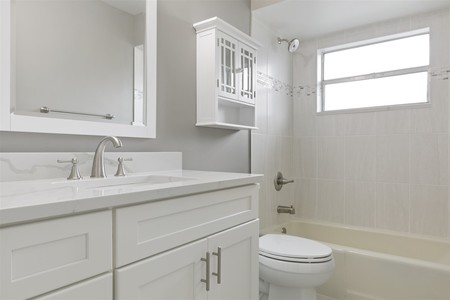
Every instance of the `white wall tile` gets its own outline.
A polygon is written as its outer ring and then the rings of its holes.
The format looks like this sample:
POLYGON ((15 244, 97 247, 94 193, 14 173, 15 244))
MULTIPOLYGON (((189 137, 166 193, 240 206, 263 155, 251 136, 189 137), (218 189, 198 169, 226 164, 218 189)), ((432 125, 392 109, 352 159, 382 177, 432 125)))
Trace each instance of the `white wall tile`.
POLYGON ((377 183, 376 190, 376 227, 378 228, 398 231, 409 232, 410 209, 409 184, 377 183))
POLYGON ((398 183, 409 183, 410 163, 410 139, 409 135, 389 135, 385 136, 377 136, 376 147, 376 180, 381 182, 398 183))
POLYGON ((345 139, 345 179, 349 180, 370 181, 374 182, 375 180, 376 146, 376 136, 350 136, 345 139))
POLYGON ((316 105, 315 101, 311 101, 310 97, 306 97, 302 95, 294 95, 294 104, 293 102, 294 110, 294 116, 293 120, 294 124, 294 136, 299 137, 316 136, 316 114, 315 116, 316 109, 316 105))
POLYGON ((410 228, 412 233, 430 235, 440 237, 448 237, 448 195, 448 186, 416 185, 411 186, 411 211, 410 228))
POLYGON ((333 222, 344 223, 345 219, 345 181, 325 180, 318 180, 317 205, 317 218, 321 220, 333 222))
POLYGON ((298 179, 295 183, 295 190, 296 200, 295 204, 296 212, 297 216, 310 219, 315 218, 317 214, 317 180, 313 179, 298 179))
POLYGON ((376 132, 376 127, 375 118, 376 114, 373 112, 368 113, 353 113, 340 116, 345 116, 345 135, 374 135, 376 132))
POLYGON ((296 173, 296 177, 303 178, 317 178, 317 137, 307 137, 305 138, 301 138, 295 139, 294 154, 295 169, 296 173))
POLYGON ((415 184, 426 184, 443 185, 448 183, 449 174, 448 149, 448 136, 445 134, 416 134, 411 136, 411 182, 415 184))
POLYGON ((375 213, 376 209, 375 194, 375 182, 364 182, 346 181, 345 188, 345 223, 351 225, 370 227, 375 227, 375 213))
POLYGON ((318 178, 323 179, 334 179, 343 180, 345 176, 345 137, 318 137, 318 178))
POLYGON ((381 135, 404 134, 408 134, 412 132, 411 123, 411 110, 407 109, 398 109, 394 110, 386 111, 381 111, 376 113, 376 134, 381 135))

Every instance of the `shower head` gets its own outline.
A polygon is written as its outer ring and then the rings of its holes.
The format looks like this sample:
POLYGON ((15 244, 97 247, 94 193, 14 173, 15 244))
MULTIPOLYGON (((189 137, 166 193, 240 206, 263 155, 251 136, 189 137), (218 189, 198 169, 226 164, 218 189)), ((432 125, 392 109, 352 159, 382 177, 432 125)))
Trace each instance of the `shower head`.
POLYGON ((299 45, 299 39, 295 38, 289 41, 289 40, 278 37, 277 41, 279 45, 282 42, 287 42, 288 44, 288 51, 291 53, 295 52, 298 49, 299 45))

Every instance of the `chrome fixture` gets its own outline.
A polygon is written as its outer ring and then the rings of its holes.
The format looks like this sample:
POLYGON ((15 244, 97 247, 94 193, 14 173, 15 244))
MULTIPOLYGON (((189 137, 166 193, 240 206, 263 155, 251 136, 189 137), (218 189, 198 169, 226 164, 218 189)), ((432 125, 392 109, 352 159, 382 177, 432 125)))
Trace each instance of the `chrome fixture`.
POLYGON ((108 113, 104 115, 96 114, 85 113, 79 112, 73 112, 61 110, 55 110, 45 106, 41 106, 43 107, 40 107, 40 112, 43 113, 50 113, 55 112, 53 113, 72 114, 81 115, 97 117, 104 118, 110 120, 114 118, 115 118, 115 116, 111 114, 108 113))
POLYGON ((221 247, 217 247, 217 252, 212 252, 212 255, 217 256, 217 272, 212 272, 212 275, 217 277, 217 284, 221 284, 221 276, 222 270, 221 272, 222 266, 222 249, 221 247))
POLYGON ((288 51, 291 53, 295 52, 298 48, 300 43, 299 39, 295 38, 289 41, 289 40, 278 37, 277 40, 278 44, 281 44, 283 42, 287 42, 288 44, 288 51))
POLYGON ((206 263, 206 279, 202 279, 200 280, 201 282, 206 284, 206 291, 209 291, 210 289, 210 252, 206 252, 206 258, 201 258, 201 262, 202 261, 206 263))
POLYGON ((72 163, 72 166, 71 171, 68 177, 66 178, 69 180, 78 180, 82 179, 82 178, 79 172, 77 164, 78 164, 78 159, 75 157, 70 160, 57 160, 57 163, 72 163))
POLYGON ((126 174, 124 169, 124 165, 123 162, 126 161, 132 161, 132 158, 127 158, 119 157, 118 159, 119 165, 118 163, 118 168, 115 174, 115 176, 125 176, 126 174))
POLYGON ((281 232, 283 234, 287 234, 287 229, 284 227, 282 227, 281 232))
POLYGON ((283 185, 294 182, 294 180, 289 180, 283 177, 283 174, 281 172, 277 172, 276 176, 274 180, 274 184, 276 191, 280 191, 283 185))
POLYGON ((121 140, 116 137, 112 136, 108 136, 108 137, 103 138, 99 143, 95 152, 92 168, 91 174, 90 178, 102 178, 106 177, 105 173, 104 160, 104 153, 107 141, 113 142, 112 143, 115 148, 119 148, 123 146, 121 140))
POLYGON ((292 205, 290 206, 281 206, 281 205, 277 207, 277 212, 280 213, 284 213, 295 214, 295 209, 292 205))

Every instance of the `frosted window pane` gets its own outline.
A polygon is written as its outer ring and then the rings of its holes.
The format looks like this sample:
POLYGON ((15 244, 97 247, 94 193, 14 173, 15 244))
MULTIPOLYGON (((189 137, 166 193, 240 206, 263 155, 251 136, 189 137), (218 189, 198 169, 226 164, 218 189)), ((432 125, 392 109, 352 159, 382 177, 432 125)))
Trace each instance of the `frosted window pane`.
POLYGON ((412 103, 427 103, 427 88, 428 76, 427 72, 411 74, 387 77, 375 79, 331 84, 325 86, 325 90, 326 100, 324 110, 327 111, 360 108, 394 105, 412 103))
POLYGON ((429 65, 429 34, 414 36, 385 42, 368 45, 324 54, 324 80, 381 72, 429 65))

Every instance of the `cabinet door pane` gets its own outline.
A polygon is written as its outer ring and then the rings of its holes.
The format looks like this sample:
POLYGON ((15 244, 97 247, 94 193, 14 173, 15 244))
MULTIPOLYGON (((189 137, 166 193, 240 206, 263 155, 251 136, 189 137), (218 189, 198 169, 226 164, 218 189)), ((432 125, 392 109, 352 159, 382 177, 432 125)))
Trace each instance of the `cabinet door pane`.
MULTIPOLYGON (((259 270, 258 265, 258 256, 259 248, 258 243, 259 221, 254 219, 254 221, 238 226, 220 233, 208 238, 208 248, 211 253, 217 253, 218 246, 221 248, 220 275, 220 283, 218 283, 218 276, 212 275, 211 289, 209 293, 208 300, 222 299, 233 300, 256 300, 258 297, 259 270)), ((219 256, 213 254, 211 261, 211 273, 219 273, 219 256)))
POLYGON ((219 95, 232 98, 237 98, 237 91, 236 68, 237 63, 236 61, 238 45, 237 41, 229 36, 219 31, 218 30, 217 38, 218 36, 219 57, 219 95))
POLYGON ((201 282, 201 278, 205 278, 205 262, 201 262, 201 258, 205 256, 206 250, 206 240, 200 240, 200 241, 169 251, 119 269, 116 272, 116 299, 171 300, 185 300, 194 299, 199 300, 206 299, 206 289, 205 284, 201 282))
POLYGON ((255 93, 255 76, 256 52, 252 49, 241 43, 239 48, 240 60, 240 71, 241 69, 240 85, 239 100, 251 103, 254 103, 255 93))

